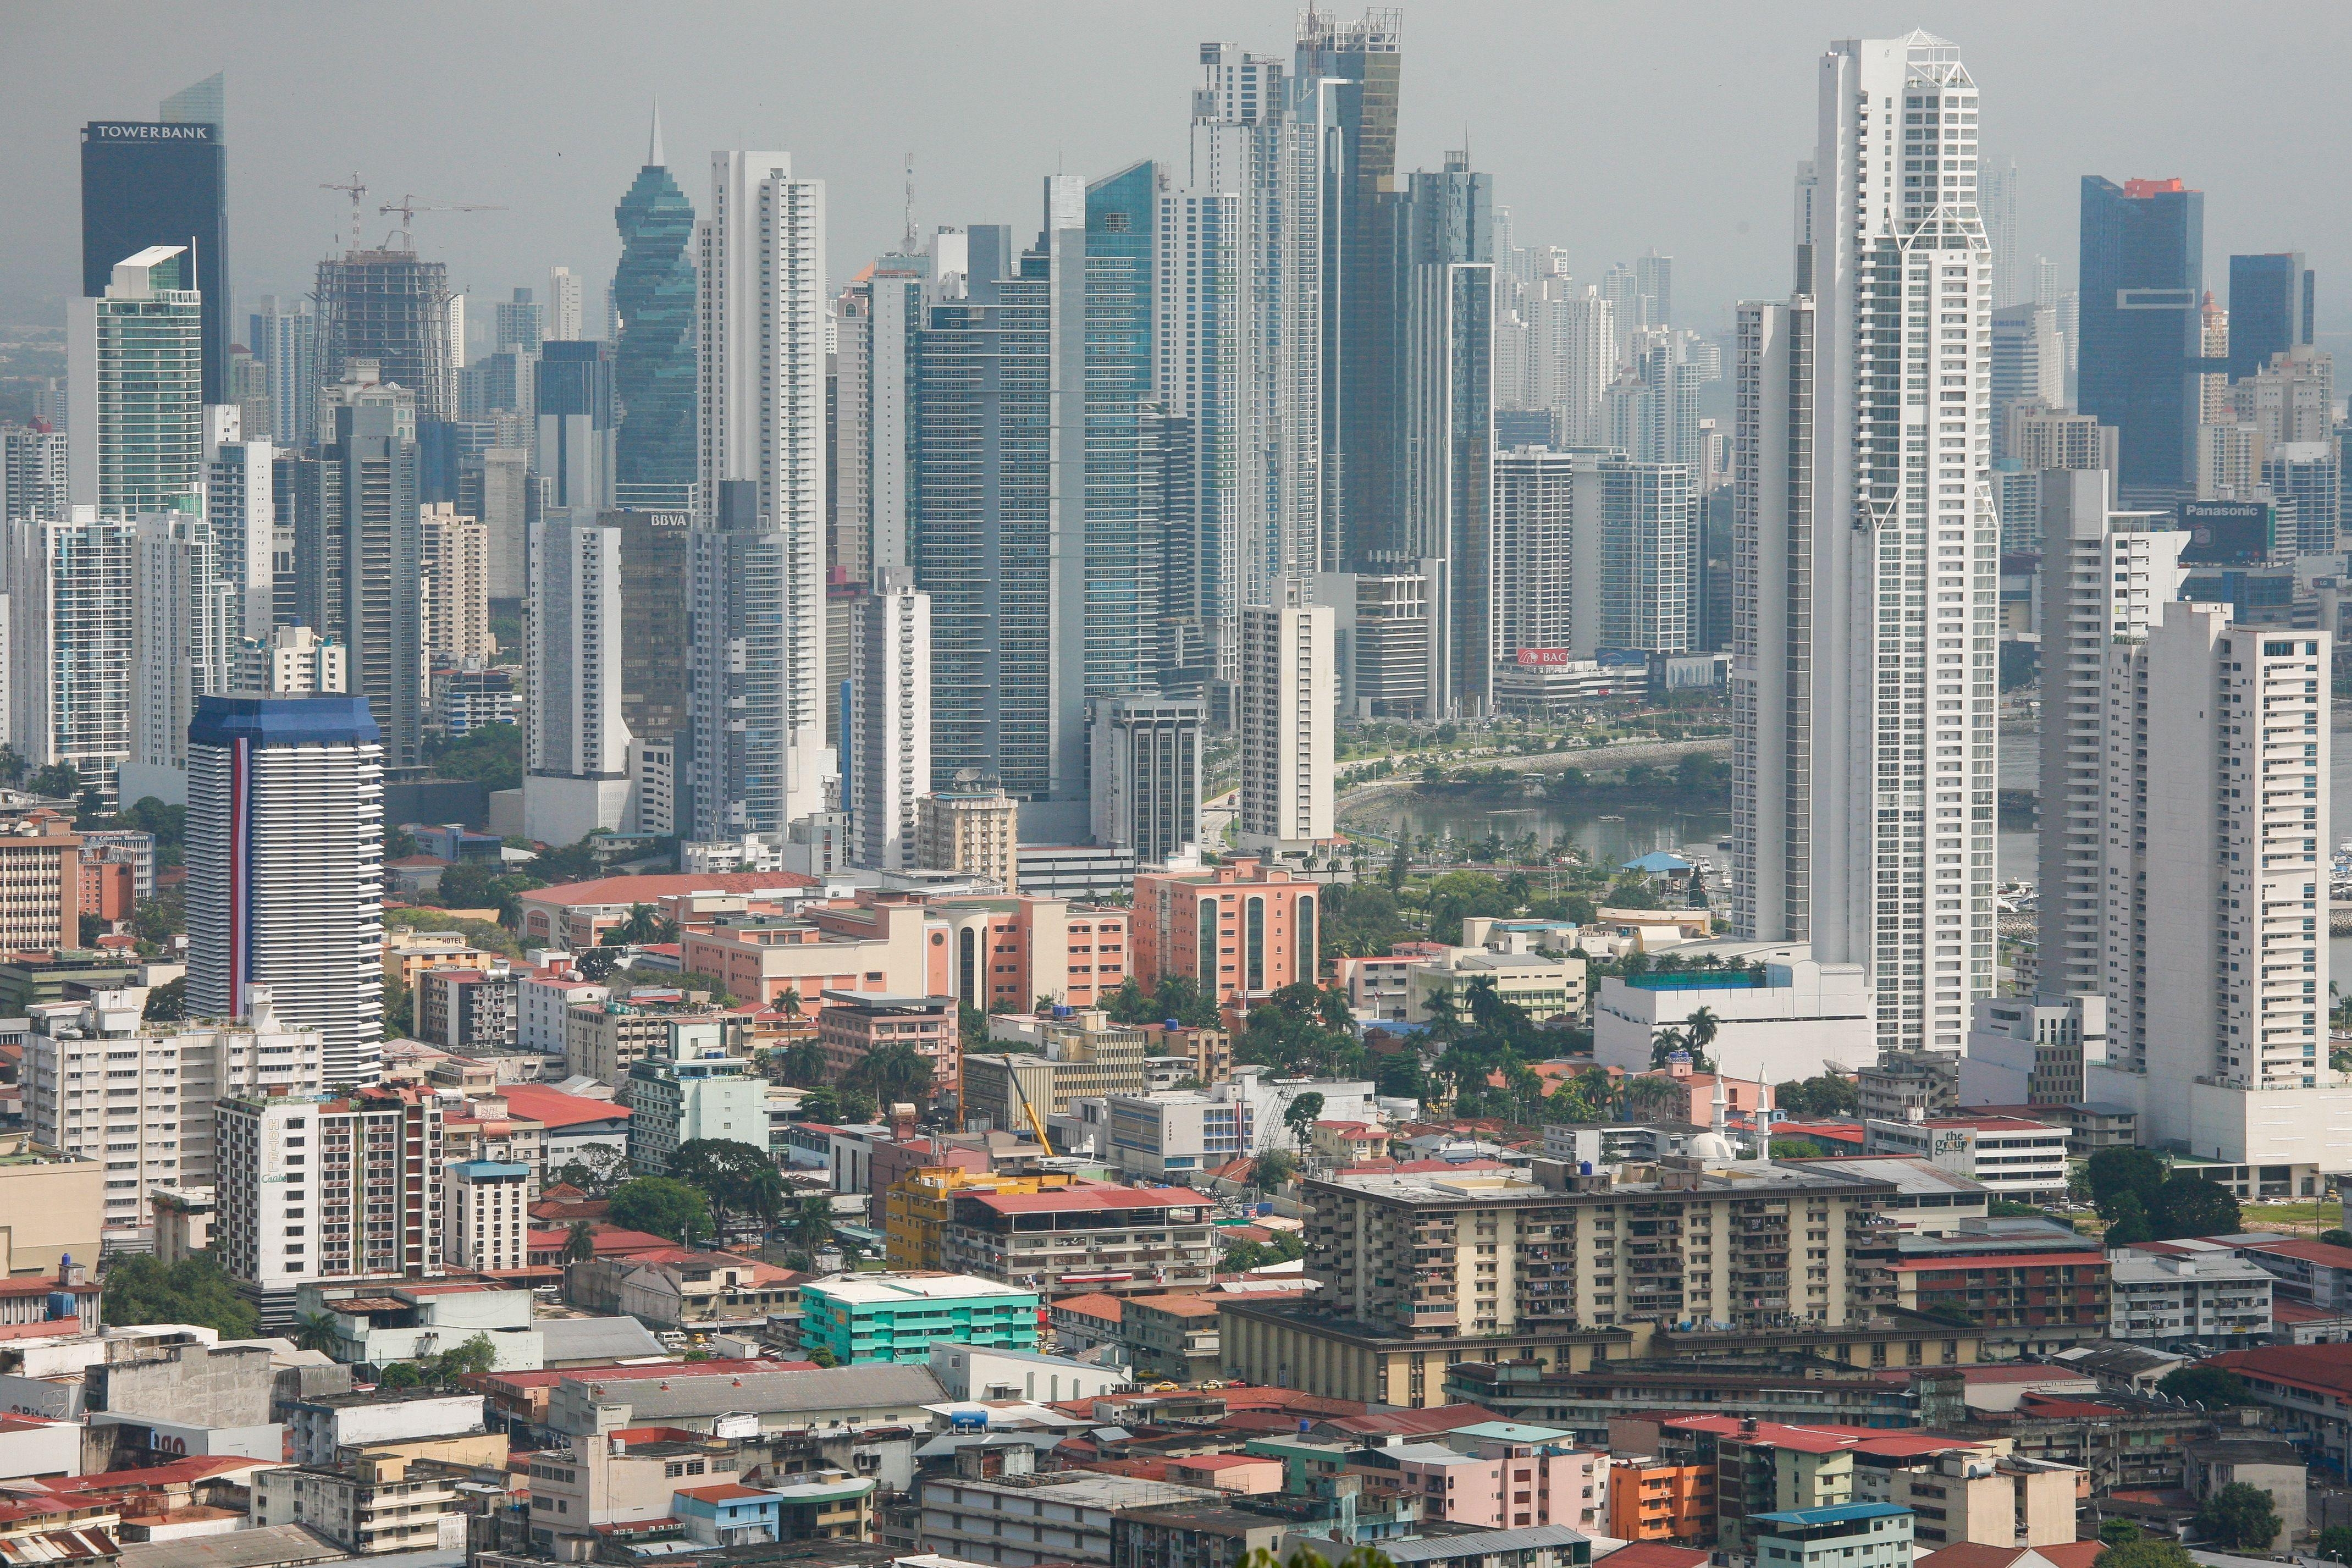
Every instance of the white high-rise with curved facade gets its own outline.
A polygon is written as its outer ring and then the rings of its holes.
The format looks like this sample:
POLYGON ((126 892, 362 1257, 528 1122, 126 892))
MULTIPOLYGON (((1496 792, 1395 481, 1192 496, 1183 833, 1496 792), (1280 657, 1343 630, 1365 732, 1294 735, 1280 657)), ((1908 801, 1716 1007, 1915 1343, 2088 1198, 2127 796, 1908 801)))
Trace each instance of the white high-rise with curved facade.
POLYGON ((1962 1049, 1972 1000, 1992 992, 1999 536, 1990 478, 1992 257, 1978 205, 1979 92, 1953 44, 1917 31, 1901 38, 1838 41, 1821 58, 1816 153, 1798 178, 1798 285, 1790 300, 1740 308, 1735 471, 1734 709, 1734 929, 1757 940, 1809 940, 1816 961, 1867 969, 1881 1048, 1962 1049))

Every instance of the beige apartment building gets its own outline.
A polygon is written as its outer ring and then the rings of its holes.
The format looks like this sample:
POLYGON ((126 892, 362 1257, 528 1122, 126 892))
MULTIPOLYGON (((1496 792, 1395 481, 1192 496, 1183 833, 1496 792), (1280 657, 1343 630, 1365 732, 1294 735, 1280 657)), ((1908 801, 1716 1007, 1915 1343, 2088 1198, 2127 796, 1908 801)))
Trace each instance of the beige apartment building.
POLYGON ((954 871, 995 879, 1006 893, 1017 890, 1017 805, 1001 788, 974 786, 920 797, 918 801, 916 862, 921 868, 954 871))
MULTIPOLYGON (((1442 1404, 1444 1366, 1461 1359, 1538 1361, 1567 1370, 1624 1355, 1654 1327, 1691 1322, 1759 1331, 1794 1321, 1829 1331, 1870 1319, 1878 1288, 1853 1281, 1850 1259, 1866 1248, 1895 1185, 1866 1175, 1738 1160, 1681 1159, 1581 1176, 1562 1162, 1538 1161, 1532 1170, 1347 1175, 1305 1181, 1307 1273, 1320 1282, 1313 1315, 1242 1307, 1224 1314, 1221 1346, 1229 1373, 1328 1395, 1412 1405, 1442 1404)), ((1822 1354, 1834 1356, 1834 1332, 1822 1332, 1822 1354)))

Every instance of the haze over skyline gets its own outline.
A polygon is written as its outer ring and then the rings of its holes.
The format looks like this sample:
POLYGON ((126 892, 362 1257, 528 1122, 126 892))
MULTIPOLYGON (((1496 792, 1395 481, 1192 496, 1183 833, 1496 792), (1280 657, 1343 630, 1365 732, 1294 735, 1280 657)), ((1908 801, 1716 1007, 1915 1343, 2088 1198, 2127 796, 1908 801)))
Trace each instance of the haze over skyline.
MULTIPOLYGON (((78 127, 93 118, 151 119, 159 98, 218 69, 227 73, 230 258, 240 312, 263 292, 304 292, 311 265, 346 233, 348 201, 320 184, 361 175, 371 242, 397 225, 373 208, 402 198, 495 205, 504 212, 419 215, 415 243, 479 300, 569 265, 599 292, 618 252, 610 210, 643 161, 648 114, 660 99, 670 166, 698 210, 708 202, 708 153, 718 148, 782 148, 830 189, 829 273, 844 279, 902 231, 904 157, 915 155, 917 225, 1004 222, 1023 239, 1034 228, 1039 176, 1058 169, 1095 179, 1145 157, 1181 160, 1197 44, 1214 38, 1286 57, 1296 7, 1218 2, 1151 9, 1037 3, 976 12, 925 5, 680 5, 659 16, 620 5, 464 7, 434 0, 395 10, 333 13, 278 3, 206 8, 201 26, 161 27, 151 9, 105 5, 21 8, 0 74, 0 202, 51 220, 13 224, 0 250, 0 315, 58 321, 76 280, 78 127)), ((1985 90, 1986 154, 2021 167, 2020 249, 2059 260, 2072 286, 2078 178, 2179 176, 2207 193, 2207 283, 2221 291, 2230 252, 2300 248, 2318 273, 2320 339, 2351 333, 2352 212, 2335 198, 2352 110, 2328 74, 2352 46, 2352 17, 2342 7, 2296 4, 2246 16, 2170 3, 2113 12, 2022 5, 1681 6, 1673 14, 1493 3, 1406 6, 1400 168, 1432 167, 1465 139, 1513 216, 1517 243, 1563 245, 1580 279, 1652 247, 1676 257, 1676 290, 1694 330, 1727 329, 1734 301, 1787 290, 1791 172, 1812 141, 1812 64, 1826 38, 1927 27, 1962 45, 1985 90)))

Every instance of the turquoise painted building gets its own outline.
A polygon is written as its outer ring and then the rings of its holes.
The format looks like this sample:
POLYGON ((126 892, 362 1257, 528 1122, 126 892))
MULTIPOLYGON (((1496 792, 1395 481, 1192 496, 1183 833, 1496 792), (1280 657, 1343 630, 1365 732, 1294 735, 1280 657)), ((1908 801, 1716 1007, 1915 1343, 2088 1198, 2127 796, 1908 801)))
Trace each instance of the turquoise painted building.
POLYGON ((828 1350, 839 1364, 878 1362, 926 1363, 933 1342, 955 1342, 994 1349, 1036 1351, 1039 1342, 1040 1297, 1036 1292, 971 1276, 903 1277, 870 1275, 844 1277, 801 1287, 801 1347, 805 1351, 828 1350))

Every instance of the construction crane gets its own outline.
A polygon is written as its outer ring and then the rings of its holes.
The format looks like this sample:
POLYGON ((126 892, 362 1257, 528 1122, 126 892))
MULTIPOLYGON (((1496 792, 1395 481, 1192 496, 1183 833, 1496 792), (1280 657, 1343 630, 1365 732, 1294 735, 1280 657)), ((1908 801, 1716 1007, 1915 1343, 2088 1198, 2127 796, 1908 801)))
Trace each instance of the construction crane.
POLYGON ((1044 1121, 1026 1094, 1018 1071, 1008 1061, 1007 1071, 1014 1087, 1026 1120, 1046 1157, 1055 1157, 1055 1152, 1044 1121))
POLYGON ((410 228, 415 215, 419 212, 474 212, 508 210, 502 206, 488 205, 420 202, 411 195, 404 195, 399 202, 380 206, 379 212, 381 216, 400 215, 403 223, 394 233, 401 243, 396 247, 393 243, 393 236, 388 236, 384 248, 414 249, 410 228))
POLYGON ((319 188, 341 191, 348 194, 352 205, 348 250, 355 252, 360 248, 362 216, 362 199, 367 189, 357 173, 353 172, 348 183, 322 183, 319 188))

